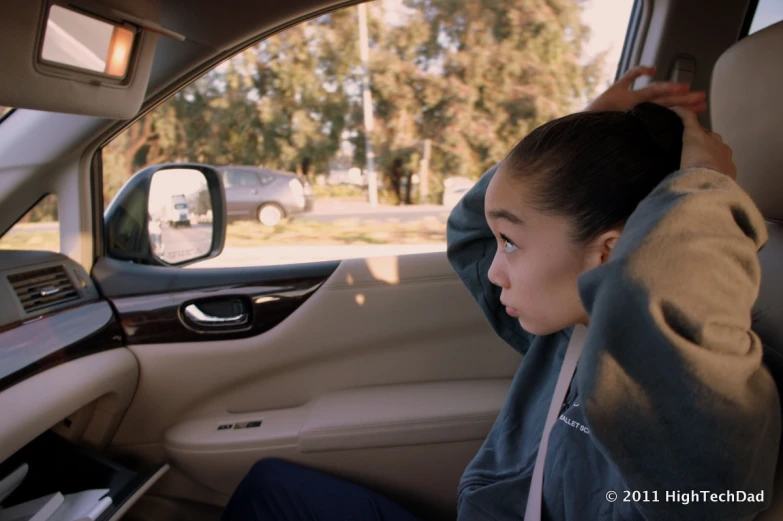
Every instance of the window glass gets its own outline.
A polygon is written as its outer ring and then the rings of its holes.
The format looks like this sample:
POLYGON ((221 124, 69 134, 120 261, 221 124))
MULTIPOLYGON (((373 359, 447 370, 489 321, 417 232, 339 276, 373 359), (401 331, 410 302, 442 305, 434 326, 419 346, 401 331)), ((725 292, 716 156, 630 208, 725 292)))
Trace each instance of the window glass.
POLYGON ((7 114, 13 109, 12 107, 8 107, 0 106, 0 122, 4 119, 7 114))
POLYGON ((42 199, 4 235, 0 239, 0 250, 40 250, 56 252, 60 252, 60 235, 58 215, 58 200, 56 195, 50 194, 42 199))
POLYGON ((748 34, 752 34, 783 20, 783 1, 779 0, 759 0, 751 22, 748 34))
POLYGON ((265 173, 261 173, 260 175, 259 173, 260 183, 263 185, 269 184, 269 183, 273 182, 275 178, 274 174, 265 173))
POLYGON ((256 173, 239 170, 227 170, 227 173, 225 177, 226 183, 226 187, 239 186, 256 186, 260 184, 259 178, 256 173))
POLYGON ((267 265, 445 250, 448 213, 485 170, 498 162, 517 141, 540 124, 580 109, 614 78, 634 0, 492 0, 481 2, 442 0, 381 0, 367 4, 369 107, 364 107, 359 7, 352 6, 287 29, 229 59, 140 119, 104 148, 104 199, 107 203, 125 181, 140 168, 164 162, 200 162, 223 168, 229 222, 225 249, 220 256, 193 266, 202 267, 267 265), (377 205, 371 205, 369 157, 374 157, 373 170, 377 176, 377 205), (372 133, 367 140, 365 114, 372 113, 372 133), (255 169, 252 174, 226 168, 234 165, 255 169), (260 185, 250 190, 234 189, 250 185, 260 185))

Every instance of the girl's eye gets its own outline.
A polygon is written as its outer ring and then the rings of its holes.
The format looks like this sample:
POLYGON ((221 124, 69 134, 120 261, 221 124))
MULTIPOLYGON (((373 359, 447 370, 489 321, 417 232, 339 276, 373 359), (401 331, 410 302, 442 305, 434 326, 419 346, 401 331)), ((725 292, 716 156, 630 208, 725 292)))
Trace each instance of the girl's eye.
POLYGON ((508 238, 504 235, 500 234, 502 244, 503 244, 505 254, 506 253, 511 253, 517 250, 518 249, 516 245, 508 238))

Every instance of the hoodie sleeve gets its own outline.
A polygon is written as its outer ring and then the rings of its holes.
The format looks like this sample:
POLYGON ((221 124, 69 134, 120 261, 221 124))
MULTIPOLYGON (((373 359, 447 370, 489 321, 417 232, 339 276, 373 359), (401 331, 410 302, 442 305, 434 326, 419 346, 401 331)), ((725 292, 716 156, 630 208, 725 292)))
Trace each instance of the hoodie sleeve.
POLYGON ((749 519, 770 505, 781 432, 780 404, 776 385, 762 362, 762 344, 751 328, 751 311, 758 294, 761 274, 758 251, 768 239, 764 219, 748 195, 731 178, 709 169, 693 168, 672 173, 634 210, 607 263, 580 276, 579 294, 591 320, 575 380, 591 435, 601 452, 617 467, 629 490, 658 492, 658 502, 636 504, 648 521, 707 519, 715 521, 749 519), (712 501, 700 491, 763 494, 763 502, 712 501), (674 491, 689 494, 689 505, 675 499, 674 491))
POLYGON ((488 271, 497 248, 497 241, 485 219, 484 202, 486 190, 499 165, 495 165, 482 175, 478 182, 463 197, 450 214, 447 225, 447 254, 449 262, 476 301, 495 332, 513 348, 524 355, 527 351, 534 335, 524 331, 517 320, 507 314, 500 302, 500 288, 490 283, 488 277, 488 271))

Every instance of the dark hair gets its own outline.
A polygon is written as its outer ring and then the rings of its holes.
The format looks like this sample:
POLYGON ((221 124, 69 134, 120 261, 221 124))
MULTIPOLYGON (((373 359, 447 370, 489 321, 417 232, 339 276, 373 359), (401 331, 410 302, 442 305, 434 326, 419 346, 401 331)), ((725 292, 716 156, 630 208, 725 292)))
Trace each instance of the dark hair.
POLYGON ((612 111, 577 113, 554 120, 536 129, 515 145, 503 162, 503 169, 511 178, 530 181, 531 203, 542 211, 555 213, 573 220, 572 232, 574 240, 585 243, 611 228, 624 224, 639 203, 670 173, 680 168, 683 126, 679 117, 672 110, 650 103, 643 103, 626 112, 612 111))

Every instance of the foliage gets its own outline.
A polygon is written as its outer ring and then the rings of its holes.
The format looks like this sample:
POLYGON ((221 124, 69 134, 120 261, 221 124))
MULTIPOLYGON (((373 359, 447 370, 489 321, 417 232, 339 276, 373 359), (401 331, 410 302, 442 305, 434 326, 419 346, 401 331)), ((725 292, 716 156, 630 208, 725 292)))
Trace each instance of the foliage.
POLYGON ((312 186, 313 194, 317 200, 321 198, 342 199, 350 199, 362 201, 367 201, 367 189, 364 187, 354 185, 346 184, 328 185, 322 186, 316 184, 312 186))
MULTIPOLYGON (((380 199, 394 203, 413 203, 411 177, 419 171, 424 139, 431 139, 430 194, 439 193, 444 177, 459 175, 475 178, 503 157, 514 143, 538 125, 571 111, 594 93, 602 67, 602 56, 585 63, 583 47, 589 34, 580 20, 581 0, 404 0, 404 10, 392 24, 380 2, 369 4, 370 70, 375 125, 371 139, 383 192, 380 199)), ((328 172, 330 160, 341 154, 352 154, 355 166, 365 166, 365 142, 356 8, 347 8, 287 29, 246 50, 222 64, 137 121, 104 149, 104 199, 106 204, 131 174, 144 166, 166 161, 193 161, 217 165, 255 165, 312 176, 328 172)))

